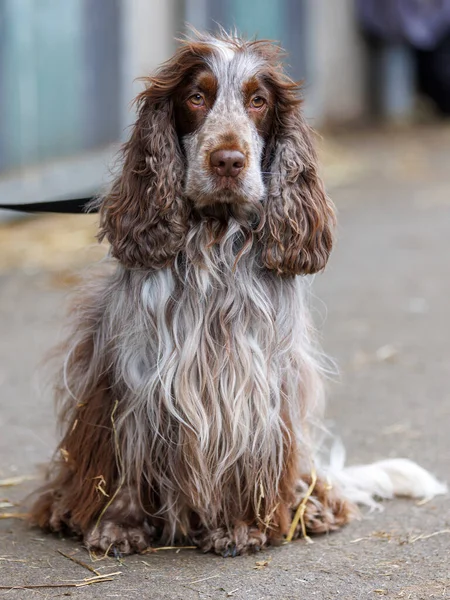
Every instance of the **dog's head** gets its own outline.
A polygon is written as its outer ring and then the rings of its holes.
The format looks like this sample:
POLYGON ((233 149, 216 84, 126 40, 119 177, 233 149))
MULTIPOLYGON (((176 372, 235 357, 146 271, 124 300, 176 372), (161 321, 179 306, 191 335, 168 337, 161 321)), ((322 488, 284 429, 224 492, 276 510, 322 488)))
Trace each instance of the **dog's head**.
POLYGON ((216 204, 257 205, 262 211, 263 262, 267 268, 286 275, 314 273, 325 267, 331 248, 334 213, 317 173, 317 162, 310 131, 301 114, 298 85, 285 75, 280 64, 280 48, 267 41, 247 42, 222 34, 218 37, 202 36, 184 42, 175 54, 149 81, 146 89, 137 99, 138 117, 130 141, 124 146, 124 169, 101 204, 101 235, 110 241, 113 255, 129 267, 161 268, 170 265, 183 247, 192 208, 200 210, 216 204))

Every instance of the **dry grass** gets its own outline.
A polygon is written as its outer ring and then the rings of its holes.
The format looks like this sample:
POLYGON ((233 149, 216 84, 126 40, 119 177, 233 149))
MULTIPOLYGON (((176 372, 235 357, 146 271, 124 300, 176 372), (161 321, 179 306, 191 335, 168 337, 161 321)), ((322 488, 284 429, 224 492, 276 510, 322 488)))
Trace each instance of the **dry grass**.
POLYGON ((24 476, 19 476, 11 477, 4 479, 0 479, 0 487, 10 487, 18 485, 22 484, 21 483, 36 479, 38 477, 35 475, 22 475, 24 476))
POLYGON ((102 575, 97 570, 86 563, 75 557, 71 555, 69 555, 65 553, 60 550, 57 550, 57 552, 66 558, 79 565, 85 568, 97 576, 98 576, 102 575))
POLYGON ((96 237, 98 217, 94 215, 47 215, 27 218, 0 224, 0 272, 18 269, 28 272, 41 271, 48 271, 54 273, 66 273, 66 277, 71 280, 66 271, 76 270, 90 263, 98 261, 106 255, 107 245, 98 245, 96 237))
POLYGON ((12 590, 29 589, 62 588, 83 587, 94 584, 110 581, 114 581, 114 576, 121 574, 121 571, 100 575, 90 578, 86 578, 80 581, 65 582, 61 582, 41 584, 8 585, 0 585, 0 590, 12 590))
POLYGON ((304 497, 300 503, 297 509, 290 527, 288 534, 286 538, 286 542, 291 542, 292 540, 299 522, 301 523, 302 537, 309 543, 313 543, 310 537, 307 535, 306 526, 304 519, 304 515, 306 508, 307 503, 313 492, 317 481, 317 475, 314 465, 311 468, 311 483, 304 497))
MULTIPOLYGON (((118 436, 115 421, 115 414, 117 410, 118 406, 118 400, 116 400, 113 409, 111 413, 111 420, 114 437, 115 454, 120 475, 119 483, 115 491, 103 508, 97 520, 94 530, 95 531, 98 527, 104 515, 107 510, 111 505, 119 493, 125 481, 125 471, 123 465, 118 436)), ((100 481, 105 481, 102 475, 100 481)))

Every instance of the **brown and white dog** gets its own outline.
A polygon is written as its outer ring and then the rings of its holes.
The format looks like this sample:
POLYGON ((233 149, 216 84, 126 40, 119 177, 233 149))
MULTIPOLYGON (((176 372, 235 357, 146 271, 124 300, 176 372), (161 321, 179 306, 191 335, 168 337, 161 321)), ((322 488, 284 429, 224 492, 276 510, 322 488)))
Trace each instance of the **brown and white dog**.
POLYGON ((333 531, 357 514, 354 502, 373 503, 372 497, 396 495, 431 496, 446 489, 428 473, 410 461, 387 461, 365 467, 331 470, 317 464, 318 433, 321 429, 322 365, 308 311, 308 283, 303 276, 323 270, 332 247, 335 214, 317 172, 317 160, 311 133, 301 113, 298 86, 281 71, 279 47, 265 41, 244 41, 222 33, 217 37, 198 35, 182 44, 176 54, 157 71, 137 100, 138 119, 124 151, 123 169, 101 202, 101 236, 111 244, 111 268, 86 286, 76 304, 57 391, 62 403, 63 436, 45 488, 41 490, 32 512, 32 521, 53 531, 69 530, 82 536, 88 547, 130 553, 154 544, 191 540, 203 550, 229 556, 256 550, 285 538, 297 506, 307 494, 303 524, 310 533, 333 531), (315 470, 319 478, 310 486, 315 470))

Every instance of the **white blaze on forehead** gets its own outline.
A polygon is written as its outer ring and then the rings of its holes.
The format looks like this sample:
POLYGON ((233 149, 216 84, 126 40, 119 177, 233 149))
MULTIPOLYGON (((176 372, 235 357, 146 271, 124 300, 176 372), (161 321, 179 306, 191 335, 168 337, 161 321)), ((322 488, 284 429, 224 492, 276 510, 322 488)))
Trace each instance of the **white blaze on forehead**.
POLYGON ((230 62, 235 55, 235 48, 230 44, 225 41, 221 40, 212 40, 211 43, 220 53, 221 56, 225 61, 230 62))
POLYGON ((207 61, 217 79, 218 85, 218 98, 229 99, 235 98, 241 94, 242 88, 244 83, 260 72, 263 65, 263 60, 256 55, 248 51, 243 51, 237 50, 230 46, 225 42, 218 42, 216 46, 218 51, 208 58, 207 61))

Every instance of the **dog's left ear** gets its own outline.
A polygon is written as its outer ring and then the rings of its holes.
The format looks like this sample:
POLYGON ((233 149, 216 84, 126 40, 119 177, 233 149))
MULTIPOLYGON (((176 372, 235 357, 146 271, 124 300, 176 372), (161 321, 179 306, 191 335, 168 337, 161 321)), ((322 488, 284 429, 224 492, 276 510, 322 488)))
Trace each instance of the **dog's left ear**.
POLYGON ((334 207, 325 192, 323 184, 318 174, 317 156, 312 141, 312 131, 303 119, 298 103, 279 115, 275 115, 275 130, 266 150, 270 153, 268 191, 266 200, 263 261, 266 267, 282 275, 312 274, 322 270, 325 266, 332 248, 335 219, 334 207))

